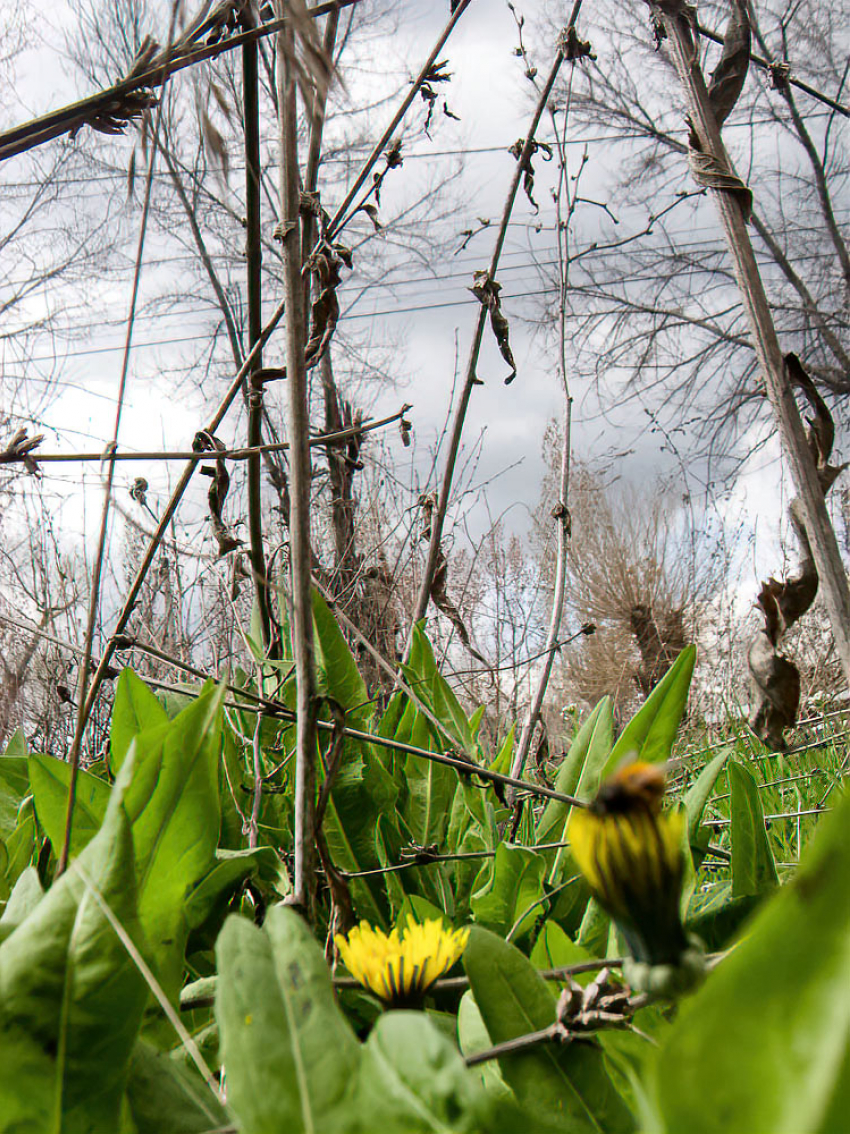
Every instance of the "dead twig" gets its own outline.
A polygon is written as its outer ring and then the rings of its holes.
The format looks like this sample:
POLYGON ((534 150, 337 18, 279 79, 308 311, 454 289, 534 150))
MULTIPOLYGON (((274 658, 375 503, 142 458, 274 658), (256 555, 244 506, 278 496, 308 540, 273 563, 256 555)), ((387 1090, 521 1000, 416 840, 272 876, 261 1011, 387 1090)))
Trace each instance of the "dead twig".
MULTIPOLYGON (((42 440, 40 435, 29 440, 29 448, 26 454, 18 447, 10 447, 0 452, 0 464, 26 463, 25 456, 36 462, 53 463, 101 462, 107 459, 114 462, 185 461, 199 463, 208 458, 208 452, 200 449, 170 451, 166 450, 123 452, 119 450, 94 452, 35 454, 33 447, 42 440)), ((406 403, 400 410, 393 414, 373 421, 369 419, 336 432, 314 434, 307 443, 312 447, 319 446, 323 447, 343 442, 402 420, 413 407, 406 403)), ((288 451, 291 447, 289 442, 273 443, 216 450, 216 458, 237 461, 246 461, 257 453, 275 453, 288 451)), ((244 365, 238 372, 244 375, 244 365)))
MULTIPOLYGON (((280 32, 287 19, 275 20, 248 31, 215 38, 213 13, 206 20, 206 29, 195 20, 190 22, 183 50, 168 59, 157 57, 157 45, 148 39, 133 69, 125 78, 112 86, 84 99, 0 133, 0 161, 33 148, 61 135, 96 123, 108 133, 121 133, 127 124, 157 103, 151 92, 166 83, 169 76, 181 70, 217 57, 244 44, 280 32), (203 34, 205 29, 213 40, 202 47, 191 46, 203 34)), ((361 0, 328 0, 307 10, 308 15, 314 19, 361 2, 361 0)), ((235 4, 224 2, 214 10, 234 8, 235 4)))
MULTIPOLYGON (((437 500, 431 519, 428 554, 412 619, 411 631, 405 651, 405 658, 409 655, 412 642, 412 627, 424 617, 431 597, 441 553, 441 541, 468 408, 474 386, 481 383, 476 373, 486 319, 492 305, 482 303, 472 341, 463 385, 455 412, 449 439, 449 445, 437 500)), ((538 99, 526 138, 518 159, 512 182, 510 186, 486 277, 490 290, 495 282, 502 251, 518 190, 525 174, 527 161, 535 142, 535 134, 565 57, 560 41, 550 72, 538 99)), ((574 26, 581 7, 581 0, 575 0, 567 27, 574 26)))

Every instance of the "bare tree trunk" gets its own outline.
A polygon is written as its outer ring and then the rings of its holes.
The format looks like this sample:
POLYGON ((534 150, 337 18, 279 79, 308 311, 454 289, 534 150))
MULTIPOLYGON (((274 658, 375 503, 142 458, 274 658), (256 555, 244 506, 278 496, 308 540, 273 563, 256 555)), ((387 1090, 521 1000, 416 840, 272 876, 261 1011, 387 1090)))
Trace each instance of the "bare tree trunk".
POLYGON ((630 624, 641 654, 641 665, 634 677, 643 696, 647 697, 686 644, 682 610, 676 609, 667 612, 664 618, 659 621, 651 607, 642 603, 636 603, 630 613, 630 624))

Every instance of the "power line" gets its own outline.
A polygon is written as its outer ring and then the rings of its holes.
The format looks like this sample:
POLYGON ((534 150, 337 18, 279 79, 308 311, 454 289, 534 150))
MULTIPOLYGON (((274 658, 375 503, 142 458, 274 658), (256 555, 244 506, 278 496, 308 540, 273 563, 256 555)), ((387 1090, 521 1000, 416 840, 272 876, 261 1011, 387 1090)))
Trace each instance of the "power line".
MULTIPOLYGON (((479 303, 475 297, 465 297, 461 299, 434 303, 414 305, 370 312, 354 312, 341 316, 348 321, 377 318, 435 310, 440 310, 463 306, 471 306, 479 303)), ((28 361, 54 361, 71 357, 83 357, 111 353, 124 349, 121 345, 116 345, 73 351, 68 351, 61 355, 55 354, 29 357, 28 361)), ((133 347, 134 351, 144 348, 178 344, 197 341, 197 334, 137 342, 133 347)), ((503 294, 502 300, 520 299, 546 294, 556 294, 561 290, 556 287, 543 287, 529 291, 503 294)))
MULTIPOLYGON (((442 157, 461 157, 488 154, 510 154, 510 145, 491 145, 479 147, 463 147, 423 152, 411 151, 403 154, 403 161, 431 160, 442 157)), ((643 131, 624 131, 612 133, 554 140, 550 139, 546 144, 551 145, 581 146, 614 142, 653 141, 653 137, 643 131)), ((62 187, 77 184, 85 184, 118 180, 126 182, 127 169, 116 169, 107 172, 77 177, 57 178, 50 180, 51 185, 62 187)), ((783 125, 773 115, 759 119, 724 123, 724 131, 739 129, 753 129, 760 126, 783 125)), ((44 187, 44 181, 0 181, 0 189, 36 189, 44 187)), ((338 165, 347 167, 355 163, 350 156, 332 155, 322 159, 322 166, 338 165)), ((209 165, 206 172, 212 175, 223 175, 227 172, 233 173, 244 172, 244 165, 232 163, 227 168, 209 165)), ((832 117, 828 111, 807 113, 806 120, 832 117)), ((368 151, 369 146, 362 143, 351 147, 349 152, 368 151)), ((162 172, 154 174, 155 179, 170 180, 170 175, 162 172)))
MULTIPOLYGON (((470 278, 467 271, 399 278, 391 280, 374 280, 358 285, 353 280, 349 281, 359 297, 374 290, 393 290, 405 287, 452 282, 462 283, 470 278)), ((195 306, 172 307, 166 311, 137 316, 137 320, 154 321, 191 316, 221 316, 215 304, 211 301, 195 306)), ((587 248, 573 255, 593 261, 639 255, 641 250, 632 245, 630 249, 618 244, 607 247, 587 248)), ((620 273, 608 280, 593 280, 595 286, 611 286, 618 283, 634 283, 651 282, 657 275, 654 265, 646 265, 645 272, 620 273)), ((677 245, 679 255, 683 257, 714 252, 718 255, 725 255, 725 250, 719 240, 709 239, 677 245)), ((559 259, 527 258, 518 263, 505 265, 499 275, 521 271, 557 267, 560 263, 559 259)), ((799 263, 820 260, 820 253, 812 252, 795 257, 795 262, 799 263)), ((182 262, 185 257, 167 257, 149 263, 162 265, 182 262)), ((691 265, 690 274, 696 275, 714 270, 708 265, 691 265)), ((481 257, 470 256, 453 262, 460 264, 479 265, 481 257)), ((505 253, 505 257, 528 257, 527 248, 505 253)), ((26 333, 28 328, 4 332, 7 338, 26 333)), ((651 247, 642 250, 647 256, 658 256, 658 250, 651 247)), ((768 251, 761 251, 762 256, 767 265, 773 263, 768 251)), ((541 255, 554 252, 554 248, 539 249, 541 255)), ((109 325, 108 319, 98 325, 102 327, 109 325)), ((716 286, 727 287, 725 280, 716 286)), ((82 330, 84 325, 77 324, 75 329, 82 330)))
MULTIPOLYGON (((341 320, 349 321, 378 318, 472 305, 478 302, 474 297, 465 296, 457 299, 361 312, 348 310, 342 313, 341 320)), ((106 345, 101 347, 95 347, 49 354, 27 356, 18 365, 24 365, 28 362, 56 362, 67 358, 92 356, 111 353, 121 349, 120 345, 106 345)), ((654 270, 648 269, 648 274, 637 273, 630 276, 619 273, 609 279, 592 280, 593 288, 612 287, 616 285, 649 283, 658 277, 654 270)), ((195 334, 147 340, 134 344, 134 351, 147 348, 193 342, 199 337, 195 334)), ((535 296, 559 294, 560 288, 556 286, 543 286, 531 290, 502 294, 502 300, 507 301, 535 296)), ((199 308, 143 317, 159 321, 167 317, 186 317, 194 314, 201 315, 208 309, 199 308)), ((361 294, 372 288, 392 286, 378 282, 361 287, 361 294)), ((575 285, 570 289, 576 294, 584 294, 583 285, 575 285)), ((729 286, 725 280, 721 280, 711 290, 717 290, 729 286)), ((529 265, 516 265, 513 270, 521 270, 528 266, 538 267, 537 263, 532 261, 529 265)), ((616 302, 621 298, 612 294, 609 301, 616 302)), ((400 286, 404 283, 413 284, 413 280, 400 281, 396 286, 400 286)), ((422 282, 431 282, 435 277, 425 277, 422 282)), ((708 273, 712 270, 707 267, 699 271, 708 273)), ((720 316, 709 314, 704 318, 716 318, 720 316)), ((701 288, 701 294, 706 294, 706 288, 701 288)), ((96 395, 108 399, 108 395, 96 395)), ((27 381, 33 380, 30 376, 26 376, 27 381)), ((454 277, 441 277, 448 280, 454 277)))

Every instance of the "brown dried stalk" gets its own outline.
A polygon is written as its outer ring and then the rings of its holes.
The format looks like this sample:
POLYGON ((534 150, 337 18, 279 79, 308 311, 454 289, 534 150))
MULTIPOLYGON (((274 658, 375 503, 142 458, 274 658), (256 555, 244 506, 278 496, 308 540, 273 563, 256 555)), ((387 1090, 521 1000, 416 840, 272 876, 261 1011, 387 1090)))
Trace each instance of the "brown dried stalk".
MULTIPOLYGON (((89 97, 13 128, 0 134, 0 160, 31 149, 63 134, 100 122, 109 133, 122 132, 124 127, 141 112, 156 104, 156 98, 139 108, 139 99, 143 101, 171 75, 180 70, 214 58, 243 44, 279 32, 285 21, 276 20, 246 32, 216 38, 214 15, 220 8, 235 7, 232 3, 219 6, 199 24, 197 16, 190 24, 180 41, 183 47, 166 61, 155 43, 148 38, 127 77, 114 85, 89 97), (204 46, 198 47, 197 42, 206 33, 210 37, 204 46)), ((307 14, 313 19, 356 4, 361 0, 327 0, 308 9, 307 14)))
MULTIPOLYGON (((805 527, 801 520, 799 502, 795 498, 789 509, 791 522, 800 546, 801 558, 798 573, 782 582, 772 577, 763 583, 757 601, 764 618, 764 626, 752 637, 747 656, 752 700, 749 721, 750 729, 773 750, 785 750, 784 730, 796 725, 800 695, 800 673, 795 664, 778 652, 785 634, 812 605, 818 589, 819 579, 805 527)), ((809 419, 807 438, 810 452, 815 463, 824 497, 844 466, 836 467, 829 464, 834 438, 834 423, 825 403, 796 355, 791 352, 785 359, 790 379, 803 391, 815 415, 809 419)))
MULTIPOLYGON (((441 540, 453 484, 454 474, 469 404, 474 386, 480 383, 476 373, 486 319, 491 308, 482 303, 471 345, 464 383, 453 420, 445 466, 441 480, 437 504, 432 517, 428 555, 412 620, 413 626, 424 617, 431 597, 441 553, 441 540)), ((520 152, 511 185, 507 197, 490 264, 486 276, 491 286, 495 281, 502 250, 518 190, 527 170, 527 164, 535 143, 535 135, 566 54, 565 49, 568 39, 568 29, 575 25, 581 6, 581 0, 575 0, 565 35, 561 37, 548 78, 540 94, 524 144, 520 152)), ((409 654, 412 641, 412 628, 405 652, 409 654)))
MULTIPOLYGON (((281 239, 284 269, 284 289, 286 308, 286 347, 288 399, 288 429, 290 440, 290 544, 292 641, 296 666, 297 711, 295 811, 294 824, 295 857, 293 881, 293 901, 310 915, 314 901, 316 846, 315 841, 316 727, 317 712, 312 619, 310 521, 311 459, 309 445, 309 407, 305 358, 306 326, 299 217, 300 203, 300 175, 298 163, 297 78, 293 63, 295 48, 293 29, 288 24, 277 35, 277 82, 280 146, 281 239)), ((283 15, 283 0, 277 0, 278 15, 283 15)))
POLYGON ((651 0, 669 42, 672 59, 686 94, 692 137, 698 143, 690 151, 692 169, 700 182, 708 186, 715 198, 767 392, 774 409, 784 451, 788 459, 799 502, 799 510, 823 590, 824 599, 843 672, 850 685, 850 589, 824 499, 816 465, 810 451, 794 396, 746 223, 750 191, 735 173, 721 138, 719 126, 699 62, 693 7, 680 0, 651 0))
MULTIPOLYGON (((246 186, 246 265, 249 348, 259 342, 262 332, 262 270, 260 176, 259 49, 257 39, 245 43, 242 49, 245 168, 246 186)), ((270 593, 263 540, 262 495, 262 459, 258 453, 249 458, 247 470, 247 496, 249 551, 263 650, 270 656, 274 655, 270 593)), ((261 444, 264 409, 264 384, 261 376, 262 358, 258 353, 247 378, 247 445, 252 448, 261 444)), ((256 22, 251 4, 243 6, 240 16, 242 30, 251 30, 256 22)))

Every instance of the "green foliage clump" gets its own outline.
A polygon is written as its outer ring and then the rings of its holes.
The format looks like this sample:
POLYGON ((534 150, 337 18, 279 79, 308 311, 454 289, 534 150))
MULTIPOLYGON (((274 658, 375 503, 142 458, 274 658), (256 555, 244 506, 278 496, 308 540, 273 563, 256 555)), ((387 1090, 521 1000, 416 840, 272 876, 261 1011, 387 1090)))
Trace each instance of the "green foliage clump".
MULTIPOLYGON (((622 1003, 630 995, 615 976, 625 943, 577 869, 568 847, 571 804, 560 798, 525 806, 511 838, 512 808, 474 768, 509 766, 511 739, 494 756, 478 742, 479 713, 469 718, 440 674, 426 636, 418 628, 402 691, 379 717, 329 609, 316 600, 318 685, 326 706, 318 756, 321 782, 332 767, 332 723, 341 714, 358 736, 345 738, 323 818, 324 862, 337 876, 334 886, 318 885, 311 924, 287 904, 293 824, 293 722, 265 715, 260 724, 261 792, 254 769, 255 695, 288 673, 286 658, 226 704, 223 688, 187 688, 182 708, 161 701, 129 670, 118 682, 107 765, 79 772, 69 868, 58 878, 54 867, 63 841, 70 769, 13 738, 0 764, 0 1134, 191 1134, 225 1130, 248 1134, 375 1134, 627 1131, 824 1134, 844 1128, 850 1051, 850 899, 850 802, 840 802, 794 872, 782 864, 789 839, 764 821, 765 770, 729 748, 704 764, 689 759, 671 769, 684 819, 681 913, 685 930, 719 955, 701 990, 681 1000, 632 997, 616 1028, 591 1011, 583 1023, 570 1004, 622 1003), (388 931, 411 916, 473 928, 461 965, 428 991, 424 1012, 388 1009, 329 966, 325 944, 359 918, 388 931), (417 751, 463 755, 469 773, 425 759, 417 751), (506 1044, 483 1063, 475 1057, 506 1044)), ((687 650, 617 739, 610 701, 602 701, 585 721, 557 772, 556 792, 588 803, 625 758, 667 765, 685 706, 695 657, 687 650)), ((290 704, 291 678, 275 695, 290 704)))

